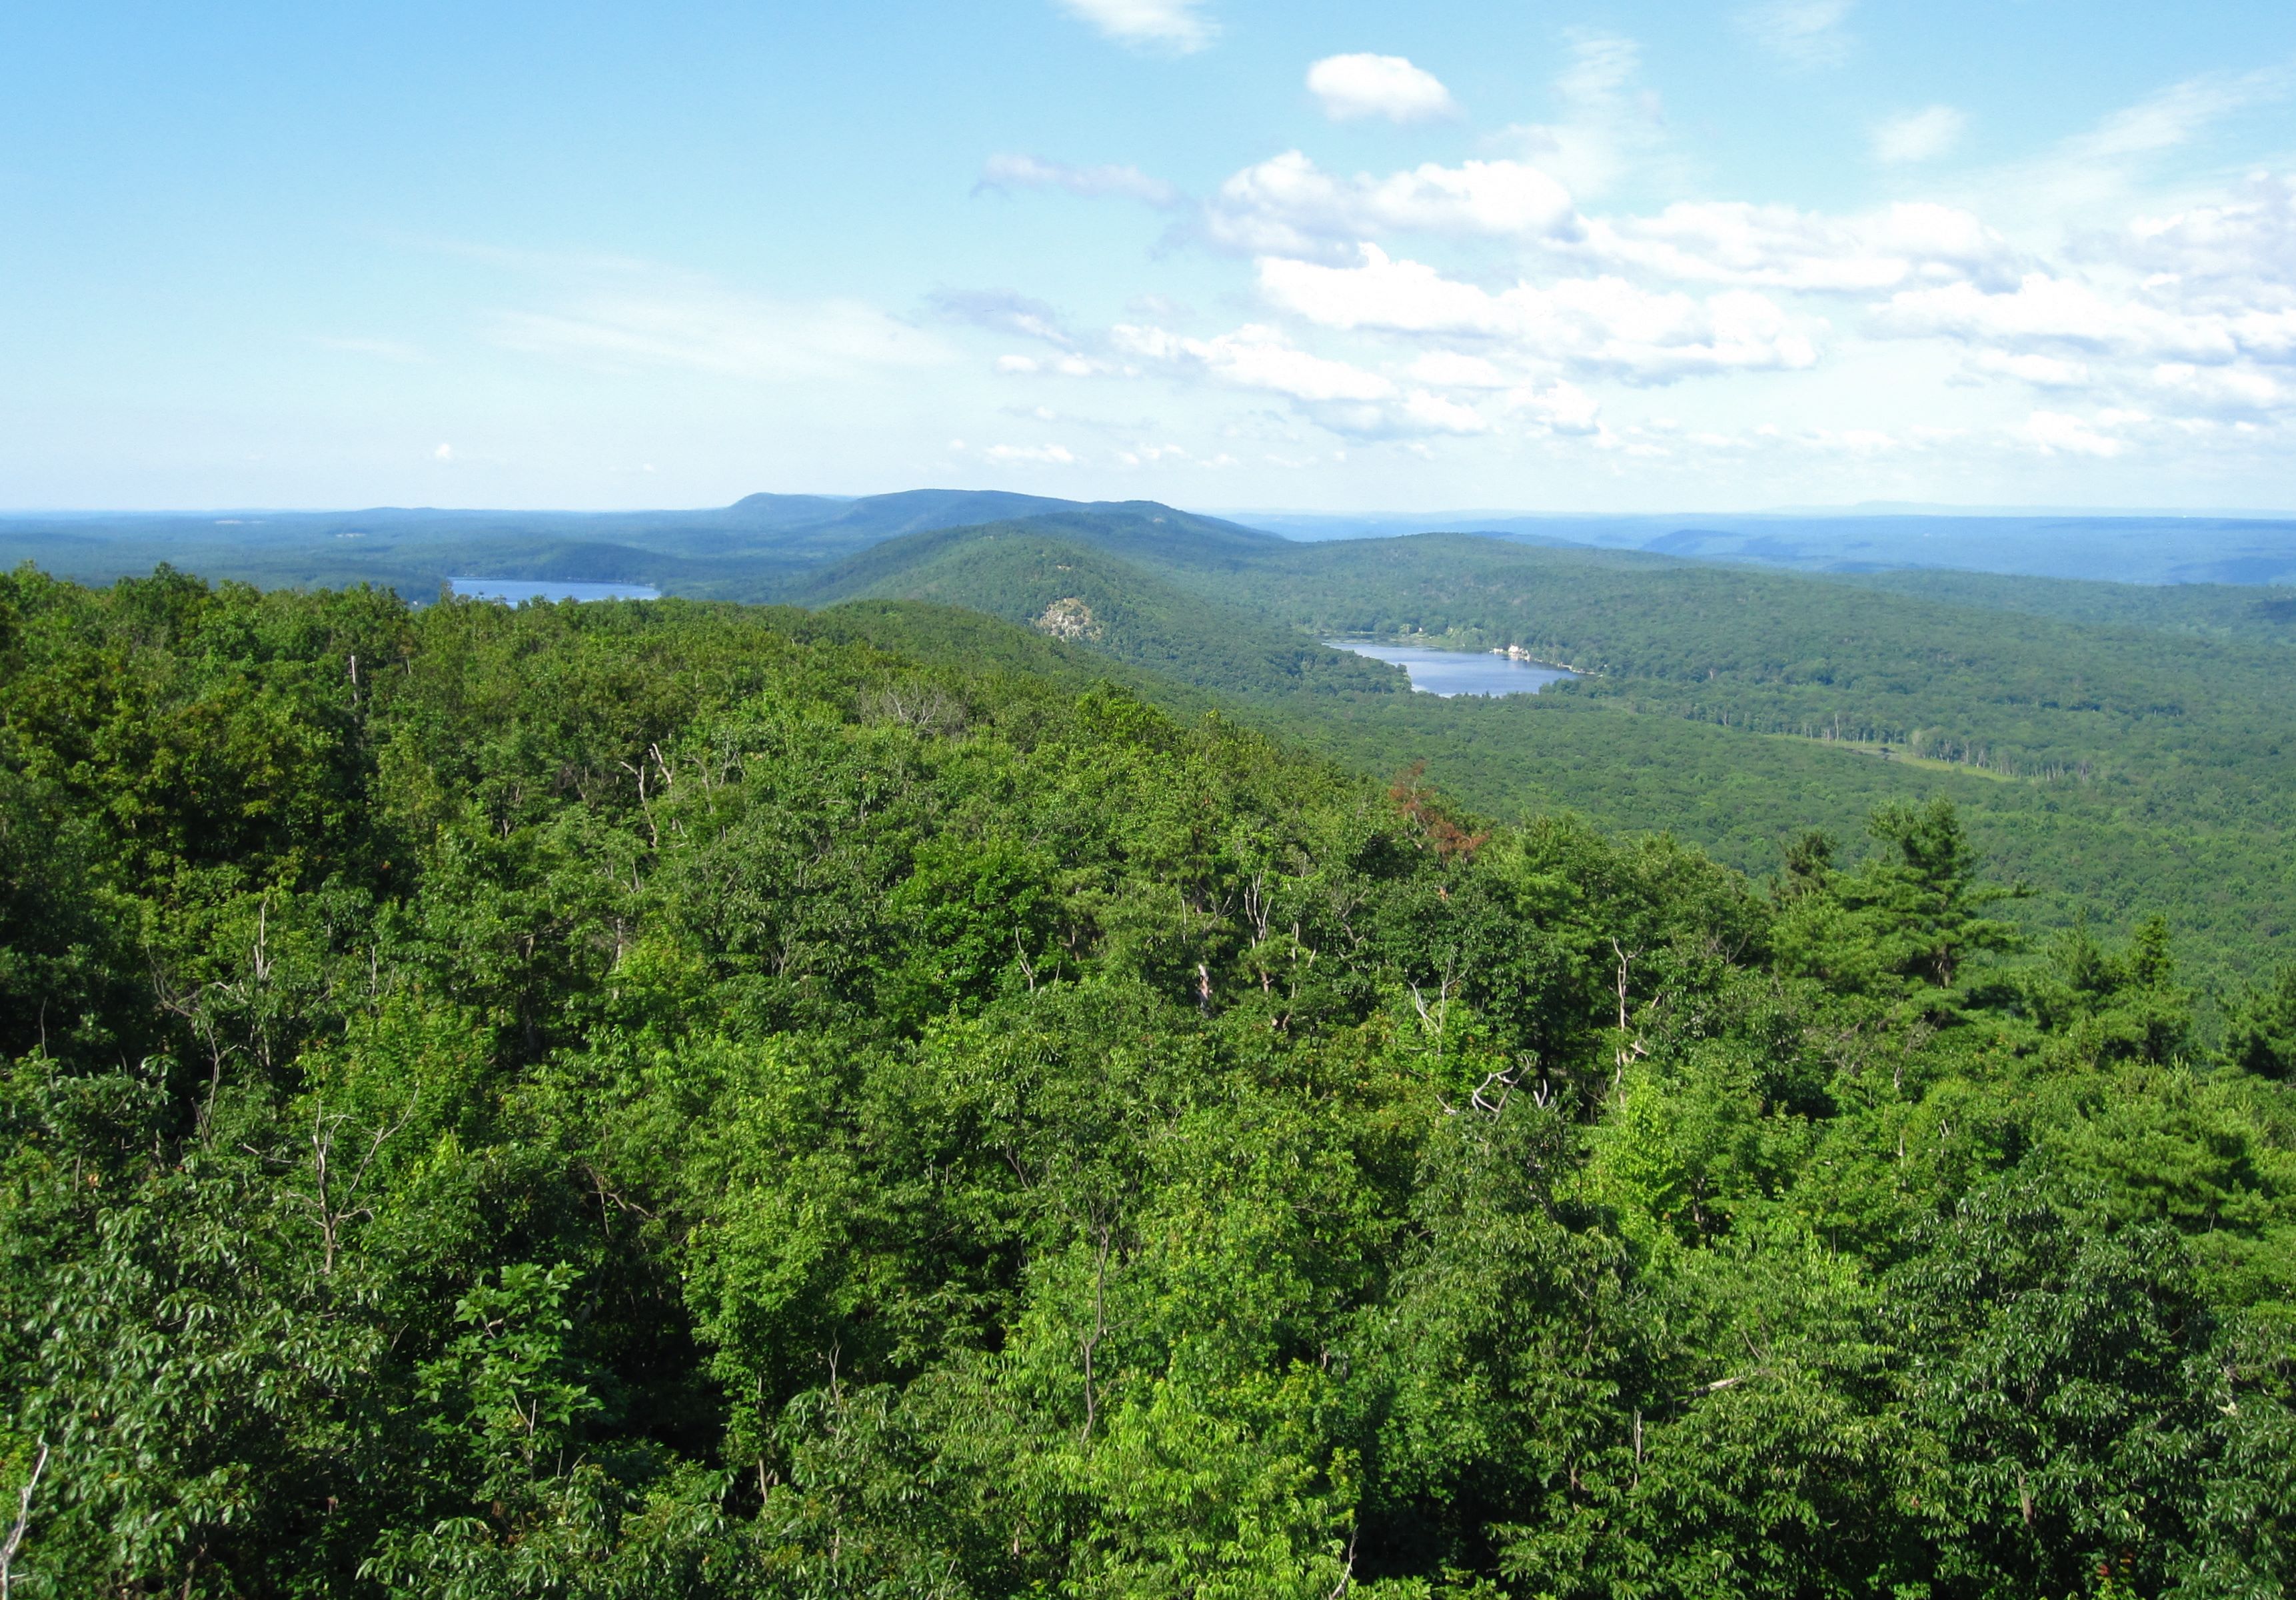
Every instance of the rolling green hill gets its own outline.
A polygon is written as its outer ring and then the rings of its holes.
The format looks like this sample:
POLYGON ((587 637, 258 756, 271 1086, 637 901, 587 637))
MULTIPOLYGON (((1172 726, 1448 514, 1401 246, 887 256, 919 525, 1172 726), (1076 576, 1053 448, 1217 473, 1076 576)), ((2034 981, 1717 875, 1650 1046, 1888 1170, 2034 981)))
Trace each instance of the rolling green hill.
POLYGON ((1750 873, 1773 870, 1787 841, 1811 825, 1850 838, 1868 808, 1892 799, 1950 794, 2004 869, 2048 886, 2020 910, 2036 926, 2063 925, 2086 914, 2124 926, 2155 910, 2169 915, 2206 972, 2252 972, 2296 941, 2296 698, 2283 693, 2290 658, 2265 622, 2210 633, 2200 620, 2240 612, 2221 591, 2156 614, 2113 586, 2067 586, 2051 603, 2087 608, 2078 616, 1630 553, 1538 547, 1464 535, 1293 545, 1197 536, 1132 518, 1073 517, 1057 531, 1041 520, 990 529, 949 529, 880 546, 781 592, 807 603, 861 592, 934 598, 1029 622, 1066 593, 1122 626, 1080 644, 1249 700, 1261 722, 1365 769, 1392 772, 1423 760, 1432 781, 1497 816, 1576 808, 1610 826, 1678 833, 1750 873), (1593 675, 1541 695, 1489 702, 1345 692, 1343 677, 1302 678, 1284 660, 1340 633, 1472 649, 1515 644, 1593 675))
POLYGON ((1854 586, 1961 605, 2031 613, 2076 622, 2296 645, 2296 587, 2204 583, 2144 585, 1923 570, 1828 576, 1854 586))
MULTIPOLYGON (((699 597, 821 606, 859 597, 930 599, 1068 634, 1072 650, 1235 702, 1265 726, 1376 773, 1424 764, 1430 778, 1494 816, 1570 808, 1621 829, 1677 832, 1750 873, 1772 871, 1786 841, 1812 825, 1851 839, 1870 806, 1892 798, 1950 793, 2002 868, 2048 886, 2018 913, 2038 927, 2070 923, 2080 908, 2125 927, 2152 909, 2168 913, 2205 973, 2251 973, 2296 941, 2296 697, 2284 693, 2296 595, 2273 589, 2157 588, 1931 572, 1824 577, 1463 534, 1300 544, 1147 503, 1096 506, 938 491, 856 500, 761 496, 715 512, 570 518, 417 512, 230 521, 234 554, 217 572, 283 587, 364 578, 427 597, 443 575, 636 581, 699 597), (1473 649, 1517 644, 1592 675, 1533 700, 1476 705, 1401 693, 1394 670, 1320 645, 1340 633, 1473 649)), ((105 577, 180 547, 59 522, 46 530, 68 570, 105 577)))
POLYGON ((1408 690, 1400 669, 1323 644, 1263 617, 1165 581, 1109 551, 1155 549, 1164 541, 1191 565, 1238 562, 1271 540, 1155 517, 1051 518, 917 536, 880 546, 781 591, 781 599, 816 605, 859 597, 914 599, 966 607, 1100 651, 1117 660, 1199 687, 1259 698, 1300 693, 1393 695, 1408 690))
POLYGON ((46 570, 94 583, 148 572, 161 564, 264 587, 311 587, 365 582, 393 589, 419 604, 431 600, 448 577, 634 582, 699 597, 756 601, 801 571, 838 562, 880 542, 936 529, 1049 514, 1188 529, 1209 538, 1275 542, 1274 537, 1147 502, 1087 504, 996 491, 923 490, 849 499, 757 494, 729 506, 690 511, 591 513, 381 508, 340 513, 268 512, 0 516, 0 567, 30 562, 46 570))

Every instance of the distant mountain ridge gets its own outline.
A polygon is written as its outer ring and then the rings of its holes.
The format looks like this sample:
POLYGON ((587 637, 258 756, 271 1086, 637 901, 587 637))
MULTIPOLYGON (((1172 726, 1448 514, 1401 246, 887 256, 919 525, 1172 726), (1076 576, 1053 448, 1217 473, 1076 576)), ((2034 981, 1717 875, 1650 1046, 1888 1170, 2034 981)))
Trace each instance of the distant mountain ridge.
POLYGON ((1189 513, 1153 501, 1080 502, 1000 491, 931 489, 857 497, 758 494, 722 507, 679 511, 589 513, 384 507, 343 512, 78 514, 0 517, 0 562, 32 562, 60 575, 97 583, 147 572, 160 563, 266 587, 316 587, 371 582, 425 601, 455 577, 642 583, 703 598, 767 600, 797 578, 891 539, 955 527, 1052 517, 1128 529, 1142 536, 1160 529, 1178 541, 1281 543, 1280 536, 1189 513))
POLYGON ((1527 543, 1642 550, 1699 560, 1744 562, 1836 574, 1927 569, 2124 583, 2252 585, 2296 582, 2296 518, 2229 514, 1989 513, 1873 508, 1833 512, 1604 515, 1468 511, 1421 513, 1235 513, 1247 522, 1302 542, 1395 537, 1423 532, 1484 533, 1527 543))
POLYGON ((1148 500, 1086 502, 1002 490, 922 489, 861 496, 758 493, 719 508, 594 513, 390 507, 347 511, 0 515, 0 562, 33 561, 60 574, 96 582, 149 570, 160 562, 266 586, 375 582, 426 600, 447 576, 640 582, 711 598, 758 599, 886 541, 956 528, 1060 518, 1077 537, 1149 539, 1165 559, 1193 539, 1193 559, 1214 560, 1259 541, 1314 543, 1433 532, 1481 533, 1524 544, 1629 550, 1841 576, 1923 570, 2148 584, 2273 585, 2296 582, 2296 518, 2142 514, 1991 513, 1869 507, 1843 512, 1603 515, 1475 512, 1346 515, 1285 512, 1206 516, 1148 500))

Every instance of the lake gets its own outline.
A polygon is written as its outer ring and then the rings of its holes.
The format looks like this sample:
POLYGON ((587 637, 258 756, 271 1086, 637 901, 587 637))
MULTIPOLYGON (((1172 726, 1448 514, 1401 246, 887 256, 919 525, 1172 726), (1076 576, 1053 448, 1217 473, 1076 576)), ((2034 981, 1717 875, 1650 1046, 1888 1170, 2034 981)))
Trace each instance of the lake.
POLYGON ((1346 640, 1326 640, 1326 644, 1405 668, 1414 690, 1445 697, 1464 694, 1488 696, 1537 693, 1550 684, 1578 676, 1567 670, 1510 659, 1505 656, 1346 640))
POLYGON ((498 601, 513 604, 528 600, 592 602, 614 599, 651 600, 660 598, 659 590, 648 586, 611 583, 553 580, 533 581, 484 578, 451 578, 447 581, 455 595, 498 601))

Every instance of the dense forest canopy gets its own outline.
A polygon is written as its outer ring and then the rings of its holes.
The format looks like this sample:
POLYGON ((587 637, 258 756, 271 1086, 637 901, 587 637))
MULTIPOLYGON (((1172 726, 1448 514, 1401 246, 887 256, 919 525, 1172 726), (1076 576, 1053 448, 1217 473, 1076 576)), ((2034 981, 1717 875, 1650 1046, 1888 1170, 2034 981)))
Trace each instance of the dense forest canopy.
MULTIPOLYGON (((0 555, 104 580, 168 560, 269 587, 373 581, 427 602, 445 576, 646 582, 686 597, 817 605, 861 597, 930 599, 1036 626, 1060 607, 1073 642, 1156 704, 1192 716, 1213 695, 1259 728, 1374 774, 1423 759, 1447 793, 1501 821, 1570 808, 1613 831, 1669 832, 1757 876, 1770 871, 1782 837, 1812 825, 1850 838, 1874 807, 1945 794, 1999 873, 2036 890, 2008 914, 2037 934, 2090 923, 2122 938, 2156 913, 2171 917, 2205 1027, 2213 1032, 2238 991, 2296 955, 2296 834, 2285 665, 2296 643, 2296 588, 2209 584, 2139 585, 1915 569, 1797 574, 1651 553, 1457 534, 1303 544, 1150 502, 1087 505, 1001 493, 928 490, 852 499, 767 495, 708 511, 576 514, 432 511, 0 520, 0 555), (1562 693, 1491 703, 1428 703, 1396 672, 1320 648, 1316 635, 1370 634, 1470 649, 1513 644, 1597 669, 1562 693)), ((2212 538, 2284 538, 2287 526, 2180 519, 1725 519, 1771 558, 1806 532, 1809 562, 1854 533, 1859 563, 1988 550, 2013 566, 2040 537, 2064 570, 2123 571, 2132 552, 2194 554, 2212 538)), ((1520 524, 1520 537, 1704 550, 1677 520, 1546 518, 1520 524)))
MULTIPOLYGON (((1133 661, 929 605, 406 605, 373 590, 270 594, 166 573, 91 591, 22 570, 0 585, 1 1356, 8 1378, 2 1573, 27 1596, 2280 1596, 2296 1570, 2296 971, 2260 972, 2205 1038, 2165 923, 2033 933, 1948 800, 1889 798, 1857 832, 1781 832, 1758 878, 1662 836, 1615 837, 1558 812, 1488 821, 1406 767, 1374 780, 1280 742, 1133 661)), ((1567 703, 1561 722, 1641 726, 1567 703)))
POLYGON ((1767 873, 1784 834, 1815 823, 1849 835, 1874 806, 1948 794, 2000 869, 2040 889, 2015 915, 2037 931, 2097 918, 2125 934, 2154 913, 2172 915, 2210 1011, 2225 987, 2254 979, 2296 951, 2296 788, 2287 781, 2296 728, 2284 689, 2296 637, 2296 601, 2274 589, 2165 588, 1910 571, 1827 580, 1626 552, 1531 546, 1457 534, 1301 545, 1164 537, 1140 517, 1070 517, 912 535, 832 563, 783 591, 807 604, 857 595, 926 597, 1031 623, 1054 595, 1085 598, 1111 621, 1092 643, 1102 652, 1249 702, 1257 724, 1372 772, 1423 759, 1446 791, 1505 820, 1558 808, 1580 810, 1610 828, 1675 832, 1746 872, 1767 873), (1473 651, 1513 645, 1592 676, 1537 697, 1444 704, 1320 664, 1311 638, 1364 635, 1473 651))

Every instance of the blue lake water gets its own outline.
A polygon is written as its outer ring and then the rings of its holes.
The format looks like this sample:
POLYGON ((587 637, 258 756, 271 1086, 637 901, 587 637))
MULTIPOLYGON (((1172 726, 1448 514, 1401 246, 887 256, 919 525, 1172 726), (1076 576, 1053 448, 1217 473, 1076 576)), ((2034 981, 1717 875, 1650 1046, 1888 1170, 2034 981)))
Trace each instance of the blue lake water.
POLYGON ((1537 693, 1548 685, 1577 676, 1566 670, 1514 660, 1497 655, 1347 640, 1327 640, 1326 644, 1405 668, 1414 690, 1445 697, 1464 694, 1488 696, 1537 693))
POLYGON ((611 583, 553 580, 535 581, 486 578, 450 578, 447 582, 455 595, 499 601, 512 604, 529 599, 587 602, 614 599, 649 600, 660 598, 659 590, 648 586, 611 583))

